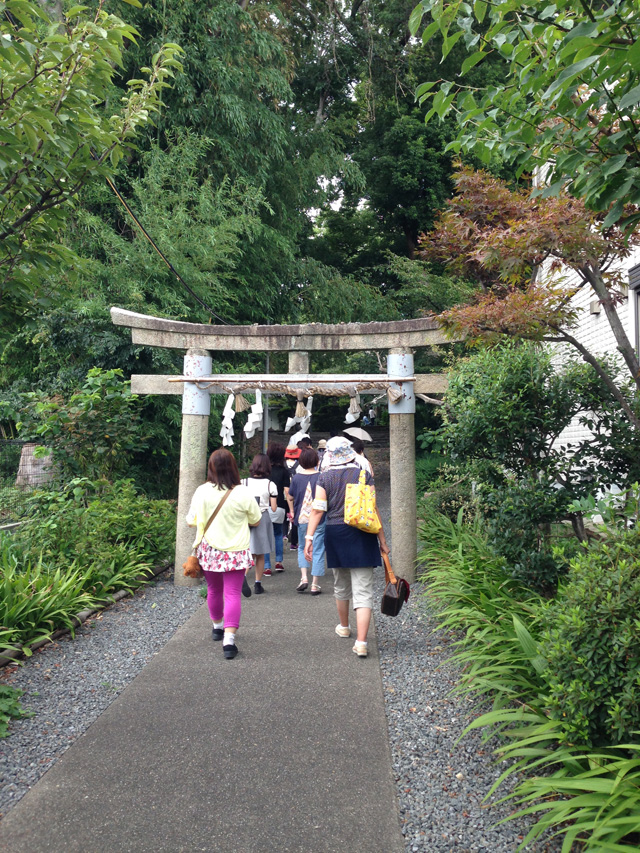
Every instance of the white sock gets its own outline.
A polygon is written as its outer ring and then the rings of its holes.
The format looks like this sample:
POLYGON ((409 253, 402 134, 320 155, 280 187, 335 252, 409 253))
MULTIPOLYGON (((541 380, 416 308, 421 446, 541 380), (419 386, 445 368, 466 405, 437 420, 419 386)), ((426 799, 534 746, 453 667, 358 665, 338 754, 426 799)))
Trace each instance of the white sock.
POLYGON ((223 639, 223 645, 235 645, 235 634, 229 631, 225 631, 223 639))
POLYGON ((215 621, 214 619, 213 623, 213 627, 218 630, 223 628, 224 626, 224 620, 215 621))
POLYGON ((357 641, 356 639, 356 643, 361 646, 361 645, 368 646, 368 642, 366 641, 357 641))

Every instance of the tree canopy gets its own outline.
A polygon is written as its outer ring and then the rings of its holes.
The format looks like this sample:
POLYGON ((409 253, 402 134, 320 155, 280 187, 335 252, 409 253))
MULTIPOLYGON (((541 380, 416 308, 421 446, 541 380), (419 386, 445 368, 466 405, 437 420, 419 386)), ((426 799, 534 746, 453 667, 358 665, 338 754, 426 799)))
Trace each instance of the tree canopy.
POLYGON ((100 7, 90 19, 85 16, 86 7, 76 6, 70 9, 62 22, 52 19, 38 4, 20 0, 8 0, 0 5, 0 228, 0 316, 5 327, 26 313, 31 300, 42 300, 41 278, 74 261, 72 254, 59 235, 70 214, 70 206, 82 188, 91 181, 113 175, 125 147, 158 108, 162 89, 180 66, 178 46, 165 43, 153 57, 151 66, 139 69, 146 77, 127 81, 127 92, 113 115, 101 107, 122 62, 125 42, 135 42, 136 30, 100 7))
MULTIPOLYGON (((547 179, 542 195, 557 195, 565 186, 572 195, 583 198, 590 209, 607 212, 604 228, 619 220, 625 213, 625 204, 640 205, 640 150, 638 140, 640 121, 640 21, 636 0, 613 0, 603 3, 592 0, 560 0, 546 4, 507 0, 498 3, 430 0, 421 0, 412 14, 411 31, 418 33, 425 14, 429 23, 422 33, 422 40, 442 39, 444 56, 462 42, 469 53, 462 66, 462 77, 445 79, 436 72, 416 89, 421 101, 431 104, 426 118, 456 116, 458 136, 448 147, 453 152, 473 152, 488 162, 494 153, 515 165, 519 173, 543 167, 547 179), (497 54, 507 63, 504 79, 487 87, 478 87, 463 76, 497 54)), ((630 224, 638 220, 638 214, 629 211, 630 224)))
POLYGON ((532 198, 526 189, 515 189, 486 172, 465 168, 456 175, 456 193, 440 216, 433 231, 422 236, 422 256, 442 262, 449 271, 479 281, 483 290, 475 300, 452 307, 438 317, 446 329, 474 340, 493 340, 503 336, 569 344, 596 370, 635 427, 640 430, 640 422, 628 389, 620 387, 618 368, 604 365, 598 353, 590 352, 572 332, 579 317, 572 297, 585 285, 593 288, 603 306, 618 348, 627 368, 627 377, 640 389, 640 369, 636 353, 617 312, 623 273, 616 263, 630 255, 634 247, 640 244, 640 232, 626 237, 615 224, 602 231, 596 228, 597 215, 587 210, 583 201, 562 195, 556 198, 532 198))

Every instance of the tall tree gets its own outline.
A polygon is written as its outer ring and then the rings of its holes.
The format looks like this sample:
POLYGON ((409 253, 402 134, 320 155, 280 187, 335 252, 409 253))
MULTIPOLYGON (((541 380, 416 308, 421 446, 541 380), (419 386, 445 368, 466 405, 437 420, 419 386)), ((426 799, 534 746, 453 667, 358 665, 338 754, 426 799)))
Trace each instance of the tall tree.
MULTIPOLYGON (((509 0, 493 3, 480 0, 472 4, 459 0, 421 0, 411 17, 412 32, 417 33, 426 14, 428 23, 422 34, 423 41, 442 37, 444 55, 462 41, 470 54, 463 64, 463 73, 499 54, 506 63, 504 79, 488 87, 477 87, 473 82, 433 75, 416 90, 422 101, 432 105, 426 118, 455 116, 459 129, 458 138, 449 145, 451 151, 475 152, 486 160, 495 151, 522 171, 545 167, 547 182, 542 195, 557 195, 566 187, 571 194, 584 199, 588 208, 608 213, 602 224, 606 228, 624 216, 626 203, 640 204, 640 149, 637 142, 640 123, 640 19, 636 0, 559 0, 546 4, 509 0)), ((638 220, 639 213, 627 211, 629 225, 638 220)))
MULTIPOLYGON (((439 126, 433 123, 425 128, 423 107, 416 103, 414 92, 420 81, 430 74, 457 74, 467 54, 462 45, 454 49, 442 64, 441 44, 437 41, 424 45, 410 39, 409 17, 414 4, 405 0, 393 0, 383 4, 366 4, 360 7, 359 32, 358 37, 364 51, 354 56, 355 82, 351 99, 331 106, 341 116, 345 143, 363 179, 359 182, 344 180, 335 187, 342 206, 337 210, 325 205, 318 220, 318 227, 307 251, 347 272, 365 276, 387 293, 400 294, 404 284, 394 257, 414 257, 420 232, 431 227, 437 212, 454 190, 451 178, 454 166, 446 145, 455 138, 455 122, 450 120, 439 126)), ((499 79, 504 63, 500 57, 493 57, 484 67, 471 73, 476 82, 485 84, 499 79)))
POLYGON ((565 343, 574 348, 599 374, 636 429, 640 429, 635 400, 640 384, 640 369, 637 356, 618 315, 624 273, 616 262, 627 257, 640 242, 640 232, 626 236, 614 224, 601 231, 597 226, 598 216, 587 210, 582 201, 565 196, 544 199, 532 198, 525 189, 510 189, 506 183, 485 172, 468 169, 459 170, 456 179, 456 194, 439 218, 433 231, 422 238, 422 254, 425 259, 441 261, 449 271, 479 281, 484 291, 473 303, 449 309, 438 317, 446 329, 473 339, 490 339, 501 336, 565 343), (633 393, 618 381, 617 367, 607 366, 572 333, 578 317, 572 298, 584 286, 591 287, 600 299, 634 388, 633 393), (568 271, 576 274, 569 281, 568 271))
POLYGON ((134 29, 119 18, 105 12, 100 5, 92 19, 84 17, 84 7, 75 7, 63 21, 53 20, 38 4, 22 0, 7 0, 0 12, 0 140, 3 144, 0 159, 0 317, 5 329, 25 314, 31 301, 42 295, 41 279, 64 263, 72 263, 73 255, 62 244, 59 233, 70 214, 72 204, 79 191, 90 182, 112 175, 125 147, 158 107, 161 92, 179 64, 177 46, 165 44, 153 58, 151 68, 144 69, 147 78, 129 81, 126 94, 115 115, 108 115, 100 108, 121 62, 125 41, 135 39, 134 29))

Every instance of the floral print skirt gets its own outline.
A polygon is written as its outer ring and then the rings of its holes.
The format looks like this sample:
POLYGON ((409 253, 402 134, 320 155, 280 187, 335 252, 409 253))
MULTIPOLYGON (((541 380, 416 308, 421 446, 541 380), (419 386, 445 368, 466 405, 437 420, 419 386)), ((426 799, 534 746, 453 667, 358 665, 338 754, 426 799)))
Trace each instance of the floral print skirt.
POLYGON ((227 572, 240 570, 245 571, 253 566, 254 564, 250 549, 246 549, 238 551, 223 551, 213 548, 204 539, 197 547, 197 556, 201 566, 204 571, 218 572, 227 572))

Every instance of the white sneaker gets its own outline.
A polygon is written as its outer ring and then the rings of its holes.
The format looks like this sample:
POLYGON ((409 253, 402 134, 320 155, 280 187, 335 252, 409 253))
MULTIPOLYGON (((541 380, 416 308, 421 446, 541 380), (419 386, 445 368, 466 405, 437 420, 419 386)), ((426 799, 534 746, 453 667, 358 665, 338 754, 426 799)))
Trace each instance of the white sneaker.
POLYGON ((367 657, 368 653, 368 645, 366 642, 362 642, 356 641, 353 647, 353 652, 360 657, 367 657))
POLYGON ((348 626, 337 625, 335 629, 336 634, 341 637, 347 638, 351 636, 351 628, 348 626))

